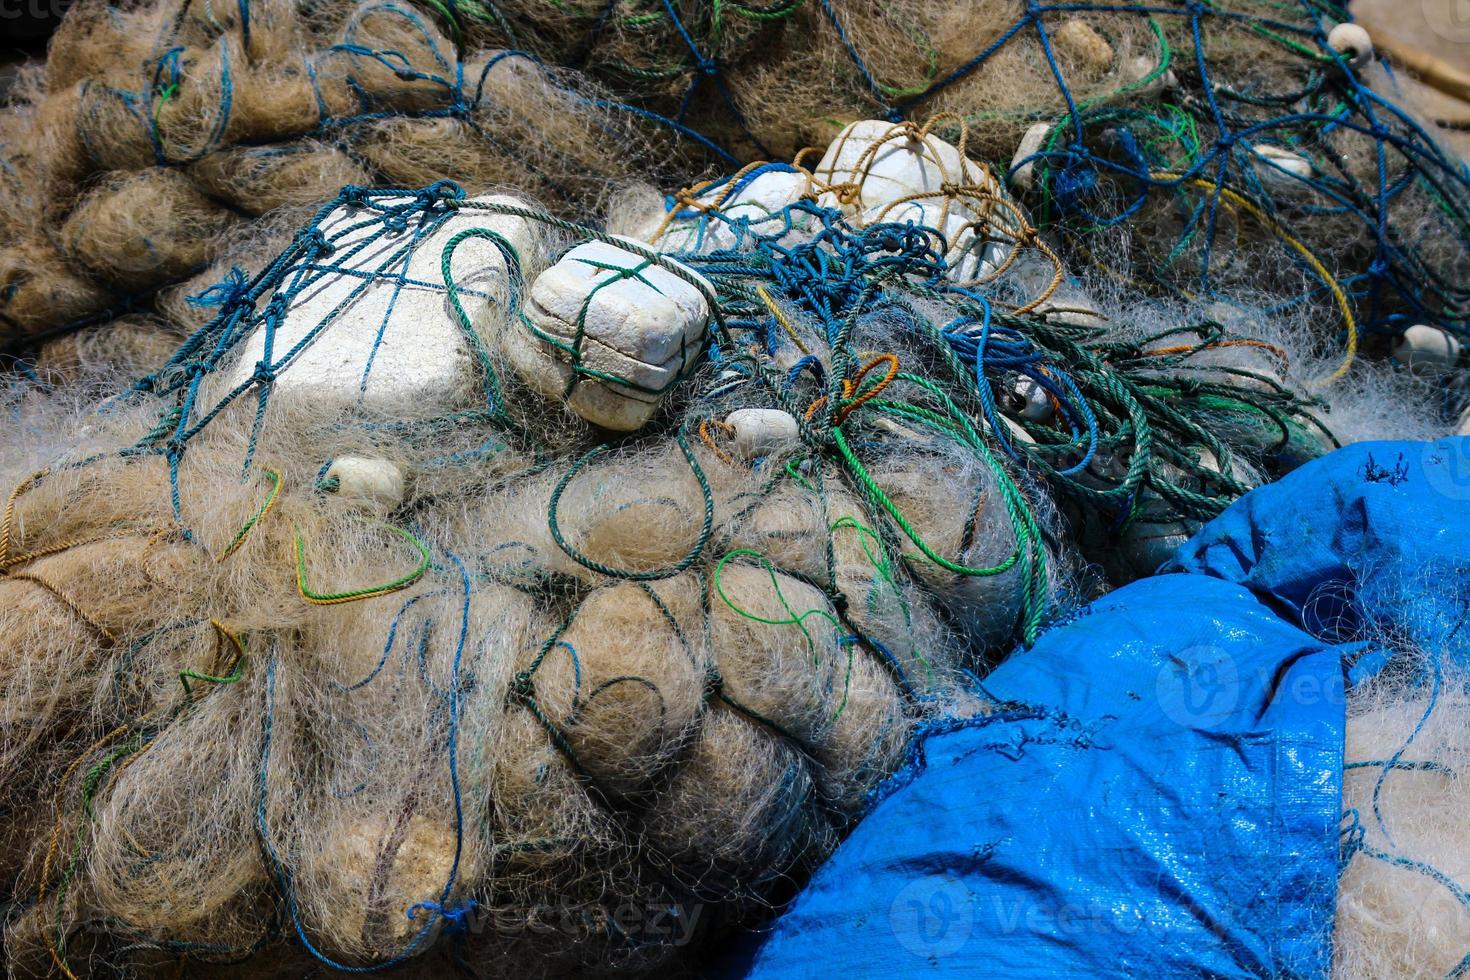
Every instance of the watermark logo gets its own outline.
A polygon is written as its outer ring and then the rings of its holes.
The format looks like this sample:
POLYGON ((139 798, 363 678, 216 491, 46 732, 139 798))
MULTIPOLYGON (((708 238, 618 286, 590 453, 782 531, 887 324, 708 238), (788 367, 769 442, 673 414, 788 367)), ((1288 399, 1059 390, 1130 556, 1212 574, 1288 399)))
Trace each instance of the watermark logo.
POLYGON ((1057 938, 1069 938, 1082 936, 1125 937, 1142 933, 1149 925, 1142 911, 1124 902, 1105 900, 1099 898, 1075 902, 1057 902, 1010 899, 997 895, 990 900, 997 929, 1002 935, 1011 936, 1022 932, 1057 938))
POLYGON ((1195 644, 1169 655, 1156 678, 1156 695, 1164 715, 1184 728, 1211 729, 1225 723, 1232 715, 1238 705, 1241 691, 1241 680, 1234 659, 1222 649, 1210 644, 1195 644))
POLYGON ((1434 491, 1452 500, 1459 501, 1470 501, 1470 439, 1444 439, 1425 445, 1422 451, 1425 479, 1434 491))
POLYGON ((24 42, 41 40, 49 36, 61 21, 64 14, 74 4, 76 0, 0 0, 0 23, 4 24, 4 39, 8 42, 24 42))
POLYGON ((1425 22, 1430 29, 1441 38, 1457 44, 1470 44, 1470 0, 1420 0, 1420 9, 1425 22))
POLYGON ((58 21, 75 2, 75 0, 0 0, 0 21, 58 21))
POLYGON ((957 877, 947 874, 928 876, 911 883, 898 892, 890 908, 889 916, 892 932, 900 945, 914 955, 929 958, 947 957, 959 951, 970 937, 974 924, 974 912, 969 891, 957 877))
POLYGON ((502 909, 473 905, 458 916, 457 926, 474 935, 490 933, 505 937, 559 934, 576 940, 589 936, 619 936, 633 945, 686 946, 697 931, 704 909, 703 904, 661 903, 642 905, 627 902, 616 906, 593 904, 542 905, 529 908, 502 909))

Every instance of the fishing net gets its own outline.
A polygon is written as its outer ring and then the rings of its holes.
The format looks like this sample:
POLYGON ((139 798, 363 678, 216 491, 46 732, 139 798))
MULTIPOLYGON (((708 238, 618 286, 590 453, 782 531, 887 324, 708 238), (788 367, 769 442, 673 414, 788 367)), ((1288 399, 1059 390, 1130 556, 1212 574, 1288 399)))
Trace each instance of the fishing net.
MULTIPOLYGON (((1030 5, 845 2, 704 5, 667 2, 457 3, 235 6, 225 9, 159 2, 125 9, 90 3, 69 19, 1 130, 9 246, 0 257, 0 307, 14 354, 41 336, 156 305, 153 290, 222 251, 210 232, 273 208, 328 200, 343 183, 418 186, 449 178, 476 193, 493 185, 519 187, 571 216, 625 179, 691 180, 712 162, 732 170, 752 159, 788 159, 804 145, 823 146, 855 119, 941 120, 935 132, 1005 174, 1032 219, 1074 271, 1093 270, 1133 290, 1302 324, 1346 352, 1408 357, 1391 339, 1414 324, 1465 332, 1470 177, 1374 56, 1372 40, 1333 4, 1030 5), (207 201, 159 170, 181 170, 207 201), (154 210, 161 202, 178 206, 178 222, 154 210), (142 283, 124 271, 148 264, 142 283)), ((1457 414, 1465 395, 1456 385, 1442 389, 1439 412, 1457 414)))
POLYGON ((1130 4, 939 3, 821 0, 773 3, 579 2, 552 4, 448 0, 442 16, 472 34, 584 69, 633 103, 706 135, 730 163, 788 157, 803 145, 823 146, 854 119, 917 120, 952 113, 939 133, 953 141, 964 123, 970 153, 1007 171, 1041 227, 1057 236, 1074 268, 1093 267, 1169 295, 1278 307, 1313 306, 1318 330, 1352 349, 1355 326, 1391 335, 1416 322, 1464 333, 1470 308, 1465 291, 1470 183, 1464 161, 1445 149, 1374 53, 1371 39, 1335 4, 1237 2, 1130 4))
POLYGON ((1411 322, 1463 330, 1464 172, 1391 97, 1383 70, 1326 39, 1333 10, 1247 15, 1211 6, 1066 9, 818 3, 769 7, 642 5, 414 6, 377 1, 358 5, 81 5, 0 125, 0 315, 12 338, 45 345, 33 379, 7 383, 0 588, 0 818, 6 965, 15 975, 96 975, 119 970, 299 975, 314 969, 514 973, 670 969, 758 916, 826 855, 925 720, 983 711, 967 681, 1094 594, 1157 569, 1179 543, 1244 492, 1346 441, 1435 431, 1456 387, 1358 355, 1411 322))
MULTIPOLYGON (((1464 888, 1467 872, 1457 844, 1467 832, 1463 814, 1466 694, 1463 598, 1444 587, 1458 572, 1431 563, 1423 568, 1371 567, 1356 570, 1352 579, 1319 586, 1306 614, 1322 619, 1332 639, 1361 642, 1364 652, 1352 671, 1360 679, 1348 696, 1340 847, 1340 877, 1335 925, 1335 970, 1342 976, 1451 975, 1464 969, 1470 942, 1470 897, 1464 888)), ((1396 480, 1403 470, 1384 466, 1375 477, 1396 480)))
MULTIPOLYGON (((243 262, 240 244, 260 214, 329 201, 345 185, 419 186, 450 177, 476 193, 493 186, 514 187, 554 203, 564 213, 584 212, 605 194, 611 181, 667 172, 679 147, 646 128, 645 121, 600 97, 594 87, 517 51, 462 51, 436 26, 431 14, 397 2, 302 6, 278 1, 217 10, 161 0, 123 8, 100 2, 79 5, 53 40, 46 63, 22 76, 20 104, 5 109, 0 141, 0 339, 9 351, 124 313, 178 310, 158 293, 195 276, 225 252, 243 262)), ((253 254, 266 261, 277 249, 264 246, 253 254)), ((170 316, 185 331, 198 323, 170 316)))
POLYGON ((1450 975, 1462 967, 1470 941, 1470 902, 1463 886, 1465 870, 1456 842, 1464 838, 1463 812, 1456 804, 1463 796, 1465 680, 1459 661, 1463 648, 1450 647, 1402 655, 1386 676, 1351 697, 1344 778, 1343 870, 1337 915, 1337 967, 1344 976, 1450 975))
POLYGON ((10 896, 5 947, 14 973, 79 975, 180 962, 283 972, 310 968, 559 972, 664 967, 756 916, 829 850, 924 719, 980 710, 963 681, 1087 596, 1143 573, 1248 487, 1331 448, 1339 403, 1310 389, 1335 373, 1340 352, 1251 335, 1191 308, 1136 307, 1123 318, 1066 268, 991 174, 923 127, 876 124, 840 140, 817 168, 763 164, 661 199, 624 194, 602 232, 512 195, 473 195, 442 181, 414 192, 347 188, 303 222, 259 272, 232 271, 212 291, 213 314, 157 369, 98 407, 21 386, 7 396, 18 424, 5 464, 14 484, 0 527, 0 613, 15 644, 0 673, 10 896), (944 188, 907 196, 892 189, 914 165, 944 188))

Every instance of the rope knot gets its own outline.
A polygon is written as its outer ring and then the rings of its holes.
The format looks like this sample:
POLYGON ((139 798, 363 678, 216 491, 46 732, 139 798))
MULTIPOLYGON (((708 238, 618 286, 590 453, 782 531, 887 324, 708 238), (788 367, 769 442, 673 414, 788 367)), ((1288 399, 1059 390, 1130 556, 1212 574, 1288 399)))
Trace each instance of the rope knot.
POLYGON ((710 213, 718 210, 718 205, 699 200, 696 195, 707 186, 707 181, 681 189, 672 196, 673 205, 671 210, 680 211, 687 209, 702 213, 710 213))
POLYGON ((257 364, 254 372, 252 378, 258 381, 263 385, 271 385, 276 379, 276 374, 271 365, 262 359, 257 364))
POLYGON ((466 197, 466 193, 462 187, 452 180, 441 180, 435 182, 424 189, 420 196, 427 201, 441 200, 462 200, 466 197))
POLYGON ((406 910, 406 917, 412 921, 416 921, 416 913, 420 910, 427 910, 433 917, 444 921, 443 931, 447 935, 455 935, 465 933, 472 925, 470 918, 478 908, 478 903, 472 898, 467 898, 461 905, 454 907, 446 907, 437 902, 430 901, 415 903, 406 910))
POLYGON ((1085 149, 1081 156, 1072 158, 1056 175, 1053 186, 1055 196, 1059 202, 1067 206, 1074 206, 1078 197, 1095 187, 1097 180, 1096 169, 1087 162, 1085 149))
POLYGON ((237 266, 233 266, 222 280, 196 294, 186 296, 186 303, 197 308, 210 307, 228 308, 239 302, 248 291, 248 280, 244 271, 237 266))
POLYGON ((283 292, 277 292, 271 298, 262 312, 262 317, 265 322, 273 327, 278 325, 285 315, 288 303, 288 298, 283 292))
POLYGON ((312 229, 307 239, 312 249, 319 255, 331 255, 336 249, 336 245, 328 239, 323 231, 318 227, 312 229))
POLYGON ((521 671, 516 674, 512 680, 509 691, 512 702, 521 705, 529 705, 534 697, 534 685, 529 671, 521 671))

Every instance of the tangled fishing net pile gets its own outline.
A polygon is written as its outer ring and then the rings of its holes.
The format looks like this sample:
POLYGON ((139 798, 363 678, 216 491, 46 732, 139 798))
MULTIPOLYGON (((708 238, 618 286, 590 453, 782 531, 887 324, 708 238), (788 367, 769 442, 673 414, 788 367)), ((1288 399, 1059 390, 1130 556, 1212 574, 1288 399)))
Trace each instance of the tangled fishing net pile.
MULTIPOLYGON (((1411 355, 1466 331, 1470 179, 1375 57, 1372 39, 1333 4, 1060 5, 797 2, 768 5, 618 2, 311 5, 243 2, 224 8, 163 0, 138 6, 80 5, 0 126, 4 160, 0 314, 10 352, 125 312, 158 317, 186 333, 208 317, 196 299, 229 268, 199 271, 224 252, 263 260, 282 243, 253 217, 280 207, 324 202, 345 183, 416 187, 451 178, 472 192, 511 184, 569 215, 634 175, 662 186, 827 144, 856 119, 938 120, 936 134, 992 165, 1058 249, 1072 271, 1159 296, 1218 304, 1218 316, 1270 316, 1346 353, 1411 355), (1437 331, 1405 345, 1394 340, 1414 326, 1437 331)), ((148 330, 130 321, 116 343, 147 348, 148 330)), ((1465 394, 1441 390, 1439 412, 1457 414, 1465 394)), ((63 367, 76 359, 73 340, 54 352, 63 367)))
MULTIPOLYGON (((82 4, 68 16, 44 63, 21 79, 22 103, 5 112, 0 190, 0 342, 42 339, 129 314, 154 318, 154 329, 193 330, 212 312, 198 296, 230 269, 208 269, 218 255, 268 257, 306 214, 274 224, 255 220, 265 213, 329 201, 345 183, 416 187, 451 177, 472 190, 510 183, 572 212, 597 199, 609 180, 659 172, 636 115, 607 108, 594 91, 518 52, 484 50, 463 56, 424 10, 391 2, 303 7, 287 2, 247 3, 228 10, 159 1, 141 5, 82 4)), ((145 326, 132 320, 121 334, 156 353, 145 326)))
POLYGON ((1337 4, 1189 3, 1155 5, 1099 4, 852 2, 696 5, 592 2, 559 4, 449 0, 446 15, 471 33, 583 68, 635 104, 706 134, 743 160, 789 156, 805 145, 824 146, 856 118, 899 120, 950 115, 940 133, 953 141, 963 120, 972 154, 1003 168, 1041 224, 1055 231, 1075 269, 1098 269, 1151 290, 1238 303, 1269 295, 1268 307, 1315 305, 1323 329, 1347 340, 1358 323, 1372 333, 1396 334, 1415 322, 1463 333, 1467 326, 1466 249, 1470 187, 1462 159, 1438 146, 1431 125, 1403 103, 1391 74, 1375 60, 1372 39, 1337 4))
POLYGON ((693 31, 673 6, 414 7, 377 2, 354 7, 78 7, 22 106, 8 112, 1 312, 11 338, 46 346, 5 396, 15 432, 0 451, 7 496, 0 527, 0 847, 6 966, 15 975, 88 976, 172 968, 294 976, 311 969, 537 974, 666 968, 758 918, 831 849, 924 721, 985 710, 974 678, 1088 597, 1156 569, 1177 544, 1247 490, 1346 441, 1439 432, 1457 409, 1455 349, 1411 366, 1359 355, 1361 334, 1418 324, 1449 344, 1464 325, 1466 174, 1327 43, 1325 20, 1269 24, 1194 5, 1175 18, 1100 8, 1064 18, 1053 45, 1034 7, 979 60, 923 41, 995 13, 967 5, 719 7, 693 31), (747 144, 792 160, 730 165, 666 197, 651 188, 747 144), (1006 176, 1005 164, 1036 121, 1056 118, 1006 176), (1263 171, 1265 134, 1310 167, 1280 157, 1263 171))
POLYGON ((1209 322, 1172 322, 1138 335, 1034 315, 1063 279, 1056 257, 982 169, 926 133, 880 123, 849 172, 839 143, 824 173, 767 165, 691 195, 784 194, 789 201, 761 216, 694 208, 649 215, 654 240, 710 239, 671 258, 638 241, 572 225, 525 201, 437 184, 417 192, 343 191, 158 370, 60 437, 44 411, 29 415, 41 453, 63 438, 76 448, 16 483, 3 519, 7 635, 18 639, 5 675, 7 796, 21 909, 6 929, 9 957, 42 973, 130 959, 273 962, 308 955, 337 966, 392 966, 429 948, 483 968, 526 957, 539 969, 656 963, 674 944, 651 915, 625 926, 618 910, 724 908, 734 920, 827 850, 925 715, 973 711, 962 681, 1016 639, 1030 640, 1066 599, 1104 587, 1080 560, 1089 554, 1118 581, 1147 572, 1181 538, 1268 472, 1320 453, 1332 442, 1319 403, 1292 387, 1289 351, 1209 322), (882 168, 917 163, 924 177, 951 167, 979 263, 948 259, 938 232, 860 217, 822 199, 843 182, 882 194, 882 168), (548 908, 574 927, 537 931, 548 908), (472 913, 498 927, 468 931, 472 913))

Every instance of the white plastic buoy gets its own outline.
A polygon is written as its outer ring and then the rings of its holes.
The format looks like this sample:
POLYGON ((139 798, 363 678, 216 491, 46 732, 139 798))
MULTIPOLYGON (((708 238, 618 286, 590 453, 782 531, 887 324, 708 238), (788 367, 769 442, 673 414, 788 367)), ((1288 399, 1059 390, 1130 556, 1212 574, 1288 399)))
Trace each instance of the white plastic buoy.
POLYGON ((974 217, 968 208, 952 203, 946 208, 942 202, 910 201, 873 209, 861 216, 860 224, 870 226, 880 223, 911 224, 917 228, 928 229, 938 233, 934 247, 945 255, 947 265, 946 276, 953 281, 966 282, 989 277, 1005 262, 1011 251, 1009 243, 998 241, 982 241, 975 233, 974 217))
POLYGON ((746 459, 755 459, 785 451, 799 444, 800 437, 798 423, 792 415, 779 409, 740 409, 730 413, 723 421, 732 428, 732 441, 737 452, 746 459))
POLYGON ((944 140, 930 134, 921 139, 912 138, 913 128, 881 120, 864 120, 847 125, 828 148, 813 173, 818 180, 847 190, 846 200, 839 202, 831 191, 819 198, 825 206, 845 205, 858 215, 917 194, 940 201, 945 197, 944 185, 973 186, 998 195, 1001 191, 987 171, 944 140))
POLYGON ((1239 459, 1233 458, 1228 468, 1223 466, 1212 451, 1202 446, 1197 446, 1193 449, 1198 455, 1198 465, 1201 472, 1200 477, 1201 482, 1208 482, 1212 478, 1228 478, 1254 486, 1258 485, 1258 481, 1247 467, 1243 466, 1239 459))
POLYGON ((875 428, 883 430, 887 434, 906 442, 921 445, 933 445, 936 441, 930 434, 901 424, 884 417, 876 417, 873 422, 875 428))
POLYGON ((1206 447, 1195 447, 1198 454, 1198 465, 1202 471, 1220 476, 1227 475, 1215 454, 1206 447))
POLYGON ((1022 191, 1029 191, 1033 185, 1035 160, 1028 160, 1040 151, 1052 127, 1050 122, 1038 122, 1029 127, 1024 133, 1011 162, 1010 184, 1022 191))
POLYGON ((1017 414, 1028 421, 1043 422, 1052 417, 1053 409, 1051 395, 1035 379, 1028 377, 1021 377, 1013 384, 1013 406, 1017 414))
POLYGON ((1313 176, 1314 169, 1310 161, 1305 157, 1283 147, 1267 143, 1257 143, 1252 147, 1260 159, 1255 168, 1262 178, 1280 186, 1292 186, 1313 176))
POLYGON ((847 125, 832 143, 813 172, 818 181, 833 188, 819 195, 819 205, 844 209, 860 228, 883 222, 911 222, 935 229, 944 236, 950 279, 975 279, 1002 263, 1009 249, 1007 229, 1014 225, 1019 212, 990 172, 932 133, 919 137, 916 127, 879 120, 864 120, 847 125), (986 235, 976 236, 975 227, 982 226, 986 235))
POLYGON ((1448 373, 1455 365, 1461 350, 1460 342, 1451 334, 1437 327, 1415 323, 1394 340, 1393 355, 1415 375, 1430 376, 1448 373))
POLYGON ((1374 59, 1374 46, 1369 32, 1359 24, 1343 22, 1334 26, 1328 34, 1328 44, 1330 48, 1344 58, 1352 69, 1361 69, 1374 59))
POLYGON ((1012 440, 1035 445, 1035 439, 1015 422, 1003 415, 1001 415, 1001 421, 1007 430, 1007 437, 1012 440))
MULTIPOLYGON (((565 399, 568 408, 591 423, 616 431, 636 431, 652 417, 663 394, 690 369, 703 347, 710 307, 701 289, 650 260, 617 245, 594 240, 576 247, 536 278, 525 303, 525 312, 534 330, 511 328, 501 341, 513 366, 528 385, 548 398, 565 399)), ((664 259, 702 283, 711 296, 715 290, 706 280, 672 260, 664 259)))
MULTIPOLYGON (((326 216, 319 229, 334 246, 333 254, 316 261, 338 263, 348 272, 306 273, 310 285, 296 293, 274 333, 271 358, 276 363, 329 317, 331 321, 307 346, 274 372, 272 399, 302 399, 324 414, 355 409, 398 417, 425 417, 461 406, 474 395, 475 377, 467 340, 452 313, 443 287, 442 258, 448 240, 470 228, 486 228, 504 237, 519 254, 530 257, 538 247, 538 234, 527 219, 466 209, 450 214, 430 233, 415 241, 416 227, 393 231, 370 219, 376 212, 344 205, 326 216), (407 264, 393 256, 412 242, 407 264)), ((453 254, 453 274, 460 289, 499 292, 506 282, 506 263, 493 241, 479 237, 463 240, 453 254)), ((263 326, 248 341, 227 382, 232 386, 249 383, 265 355, 263 326)), ((475 200, 526 207, 520 198, 498 195, 475 200)), ((384 202, 398 207, 403 198, 390 198, 384 202)))
POLYGON ((352 456, 343 456, 334 460, 324 475, 326 480, 336 481, 335 495, 379 514, 389 513, 401 505, 405 497, 406 478, 403 468, 397 464, 387 460, 352 456))
MULTIPOLYGON (((742 219, 759 232, 763 223, 771 222, 775 231, 781 230, 782 211, 808 193, 810 181, 804 173, 779 170, 768 170, 757 174, 728 196, 722 198, 728 189, 723 183, 692 195, 701 204, 713 206, 718 202, 718 214, 703 212, 691 217, 674 217, 655 242, 656 248, 666 252, 706 252, 730 248, 738 245, 738 236, 731 223, 742 219)), ((812 215, 793 214, 793 227, 799 229, 812 215)))

